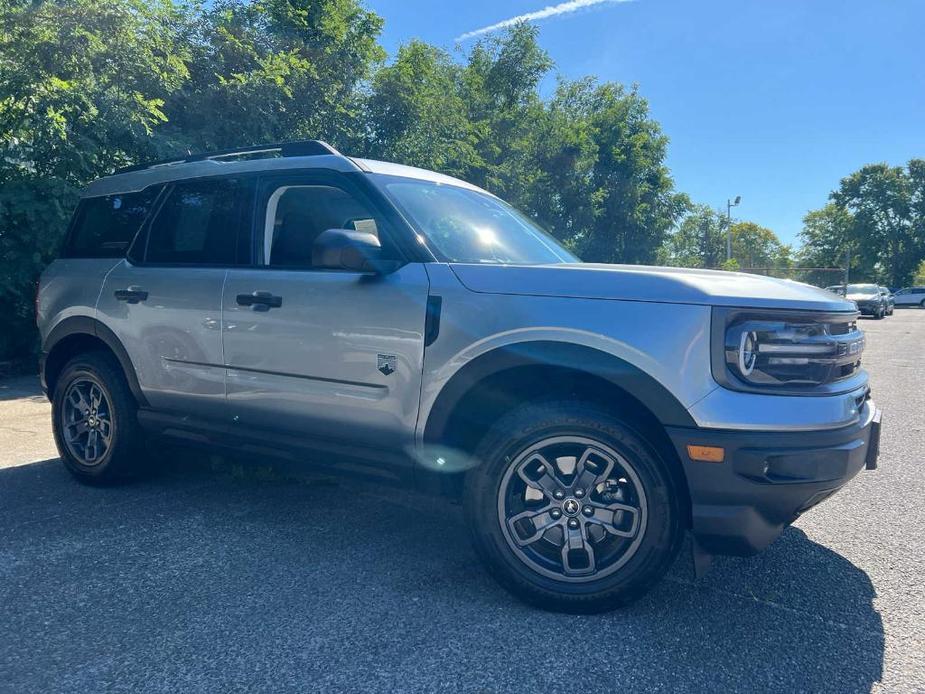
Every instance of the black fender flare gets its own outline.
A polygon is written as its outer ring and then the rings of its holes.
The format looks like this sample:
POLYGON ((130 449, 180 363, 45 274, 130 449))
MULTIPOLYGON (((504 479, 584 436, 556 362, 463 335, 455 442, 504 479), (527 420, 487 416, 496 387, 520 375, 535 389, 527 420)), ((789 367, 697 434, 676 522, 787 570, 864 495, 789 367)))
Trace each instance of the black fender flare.
POLYGON ((567 368, 601 378, 622 389, 646 407, 663 426, 695 428, 696 424, 689 412, 674 395, 657 380, 636 366, 617 356, 588 346, 573 343, 552 341, 530 341, 496 348, 472 360, 457 371, 439 393, 428 413, 423 436, 425 441, 437 441, 442 435, 456 407, 470 390, 486 378, 506 370, 524 366, 554 366, 567 368))
POLYGON ((77 335, 85 335, 96 338, 107 346, 116 357, 125 375, 131 391, 137 402, 142 406, 147 406, 147 401, 141 389, 134 366, 128 353, 122 343, 113 331, 97 319, 86 316, 73 316, 63 320, 53 328, 43 342, 40 363, 40 370, 42 386, 47 392, 46 366, 49 356, 57 345, 67 338, 77 335))

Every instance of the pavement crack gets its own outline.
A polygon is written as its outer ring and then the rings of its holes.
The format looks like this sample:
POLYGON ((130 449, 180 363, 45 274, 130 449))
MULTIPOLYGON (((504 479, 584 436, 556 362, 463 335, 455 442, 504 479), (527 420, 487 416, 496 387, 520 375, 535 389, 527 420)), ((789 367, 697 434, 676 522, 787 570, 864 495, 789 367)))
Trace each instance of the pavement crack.
POLYGON ((696 582, 676 577, 666 576, 665 580, 697 590, 706 590, 743 601, 756 603, 769 608, 781 610, 796 615, 811 618, 826 625, 863 634, 869 636, 882 637, 882 633, 871 629, 829 619, 813 612, 788 606, 774 601, 761 598, 754 595, 749 595, 710 586, 700 586, 696 582))

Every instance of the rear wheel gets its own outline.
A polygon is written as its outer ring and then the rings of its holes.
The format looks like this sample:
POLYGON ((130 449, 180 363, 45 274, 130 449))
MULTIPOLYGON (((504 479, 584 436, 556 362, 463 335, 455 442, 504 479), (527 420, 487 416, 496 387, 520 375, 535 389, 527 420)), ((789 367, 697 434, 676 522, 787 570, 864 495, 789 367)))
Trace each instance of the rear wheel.
POLYGON ((663 576, 677 552, 682 534, 678 495, 666 466, 645 439, 623 422, 595 406, 573 401, 527 406, 502 418, 483 440, 475 455, 482 464, 468 475, 465 507, 476 549, 498 582, 520 598, 543 608, 571 612, 598 612, 619 607, 640 597, 663 576))
POLYGON ((111 356, 102 352, 91 352, 76 356, 66 364, 56 382, 52 399, 54 435, 61 458, 69 472, 82 482, 93 484, 109 484, 124 480, 135 475, 143 468, 144 454, 140 444, 142 437, 136 418, 137 406, 119 365, 111 356))

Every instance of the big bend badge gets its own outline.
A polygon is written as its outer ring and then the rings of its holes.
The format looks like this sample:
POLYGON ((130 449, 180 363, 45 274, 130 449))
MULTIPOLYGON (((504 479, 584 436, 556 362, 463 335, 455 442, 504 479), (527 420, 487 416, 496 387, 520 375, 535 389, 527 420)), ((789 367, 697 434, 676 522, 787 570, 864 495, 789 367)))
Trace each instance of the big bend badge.
POLYGON ((394 355, 378 354, 378 370, 383 374, 387 376, 391 375, 396 369, 396 356, 394 355))

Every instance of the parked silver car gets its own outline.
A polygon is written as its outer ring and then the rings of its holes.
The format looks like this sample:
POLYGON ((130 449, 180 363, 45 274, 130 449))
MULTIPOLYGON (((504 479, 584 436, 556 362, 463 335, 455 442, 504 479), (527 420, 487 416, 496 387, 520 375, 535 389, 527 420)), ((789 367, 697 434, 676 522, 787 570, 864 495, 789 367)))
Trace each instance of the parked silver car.
POLYGON ((915 286, 897 290, 894 295, 895 306, 916 306, 925 308, 925 286, 915 286))
POLYGON ((417 486, 462 499, 475 547, 493 575, 517 596, 547 608, 584 612, 613 608, 637 598, 665 573, 689 529, 699 569, 715 553, 747 554, 767 547, 795 518, 839 489, 864 467, 875 468, 881 422, 860 363, 864 344, 854 304, 821 289, 765 277, 702 270, 586 264, 501 199, 464 181, 410 167, 343 156, 324 143, 310 141, 193 156, 115 173, 88 186, 76 211, 63 254, 42 275, 36 307, 43 344, 42 377, 53 406, 54 432, 64 465, 82 482, 106 484, 139 472, 144 439, 164 436, 262 457, 272 453, 372 473, 384 482, 417 486))
POLYGON ((879 291, 885 302, 886 306, 886 315, 890 316, 893 315, 895 306, 895 299, 893 294, 890 289, 884 286, 879 286, 879 291))
POLYGON ((863 315, 868 315, 881 320, 888 312, 888 302, 886 298, 878 285, 874 284, 849 284, 846 288, 846 298, 857 306, 858 311, 863 315))

